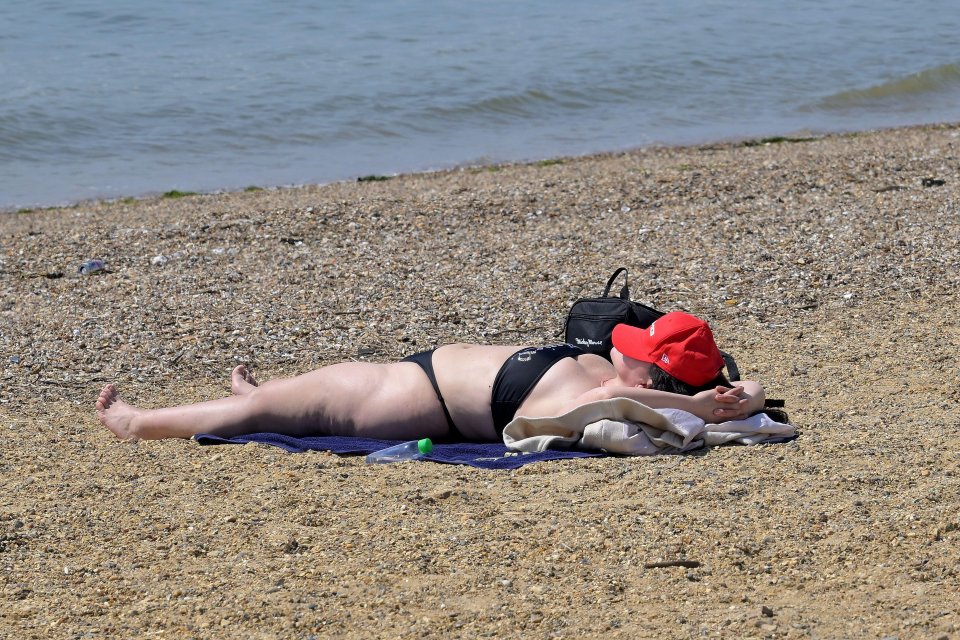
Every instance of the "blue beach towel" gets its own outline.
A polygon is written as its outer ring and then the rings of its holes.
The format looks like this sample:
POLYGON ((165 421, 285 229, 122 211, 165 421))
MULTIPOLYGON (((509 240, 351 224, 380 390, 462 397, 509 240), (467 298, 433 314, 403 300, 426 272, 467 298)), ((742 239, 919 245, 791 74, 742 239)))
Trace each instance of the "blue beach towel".
MULTIPOLYGON (((459 464, 488 469, 515 469, 532 462, 574 458, 597 457, 607 455, 597 451, 567 450, 550 450, 532 453, 518 453, 510 450, 502 443, 484 443, 458 442, 454 443, 435 443, 432 452, 423 459, 435 462, 449 464, 459 464)), ((252 442, 276 446, 291 452, 304 452, 309 450, 328 451, 337 454, 367 454, 396 444, 401 441, 339 436, 305 437, 300 438, 274 433, 255 433, 232 438, 223 438, 207 434, 199 434, 193 437, 200 445, 241 444, 252 442)))

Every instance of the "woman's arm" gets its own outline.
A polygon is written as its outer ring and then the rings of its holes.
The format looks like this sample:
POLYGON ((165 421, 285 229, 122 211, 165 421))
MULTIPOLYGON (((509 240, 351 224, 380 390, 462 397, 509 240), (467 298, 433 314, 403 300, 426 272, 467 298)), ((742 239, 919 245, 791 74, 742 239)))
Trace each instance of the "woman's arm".
POLYGON ((747 401, 742 414, 735 417, 725 419, 740 419, 745 418, 763 409, 766 401, 764 388, 759 382, 748 380, 743 380, 733 383, 733 388, 729 387, 718 386, 716 390, 719 393, 729 393, 739 388, 743 390, 736 395, 747 401))
POLYGON ((703 391, 693 396, 681 395, 663 391, 638 387, 601 387, 593 389, 579 396, 563 407, 561 414, 587 403, 621 397, 630 398, 656 409, 669 408, 684 410, 697 416, 706 422, 714 423, 744 418, 763 407, 765 398, 763 387, 758 383, 751 381, 738 381, 734 387, 725 387, 719 386, 714 390, 703 391))

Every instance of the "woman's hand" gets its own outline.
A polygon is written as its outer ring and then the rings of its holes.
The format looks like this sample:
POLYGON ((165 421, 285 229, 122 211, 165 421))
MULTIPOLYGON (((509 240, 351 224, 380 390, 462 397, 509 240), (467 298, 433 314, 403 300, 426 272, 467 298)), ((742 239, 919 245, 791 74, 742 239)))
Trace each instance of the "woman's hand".
POLYGON ((751 412, 752 397, 740 386, 727 387, 718 385, 715 389, 707 390, 698 393, 693 396, 694 404, 696 409, 695 414, 706 422, 715 423, 746 418, 751 412))

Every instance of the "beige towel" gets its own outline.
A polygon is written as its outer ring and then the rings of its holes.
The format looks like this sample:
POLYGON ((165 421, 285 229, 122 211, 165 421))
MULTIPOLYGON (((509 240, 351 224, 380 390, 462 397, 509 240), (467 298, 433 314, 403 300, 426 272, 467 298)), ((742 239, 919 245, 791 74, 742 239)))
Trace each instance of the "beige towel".
POLYGON ((684 452, 706 445, 710 446, 733 442, 744 444, 757 444, 796 435, 794 427, 788 424, 775 422, 763 413, 746 419, 709 425, 689 412, 673 409, 655 410, 639 402, 625 398, 615 398, 582 405, 561 416, 536 418, 517 417, 506 426, 503 435, 504 442, 510 449, 527 452, 543 451, 549 448, 573 448, 594 449, 626 455, 647 455, 684 452))

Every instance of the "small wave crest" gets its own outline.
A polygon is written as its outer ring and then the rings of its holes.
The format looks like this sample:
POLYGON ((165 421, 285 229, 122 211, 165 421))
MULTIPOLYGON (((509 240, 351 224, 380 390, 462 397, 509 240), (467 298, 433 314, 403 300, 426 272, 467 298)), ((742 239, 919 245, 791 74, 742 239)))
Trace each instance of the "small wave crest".
POLYGON ((941 95, 952 95, 960 90, 960 64, 954 63, 941 65, 866 88, 843 91, 821 99, 814 107, 824 109, 858 109, 875 105, 908 103, 920 98, 927 99, 941 95))
POLYGON ((471 101, 441 105, 432 105, 424 108, 419 115, 425 123, 433 122, 442 123, 472 121, 476 120, 503 123, 589 109, 593 106, 588 95, 581 92, 563 88, 555 88, 547 89, 540 88, 511 92, 507 92, 471 101))

